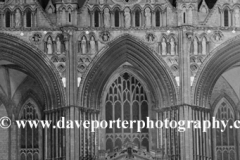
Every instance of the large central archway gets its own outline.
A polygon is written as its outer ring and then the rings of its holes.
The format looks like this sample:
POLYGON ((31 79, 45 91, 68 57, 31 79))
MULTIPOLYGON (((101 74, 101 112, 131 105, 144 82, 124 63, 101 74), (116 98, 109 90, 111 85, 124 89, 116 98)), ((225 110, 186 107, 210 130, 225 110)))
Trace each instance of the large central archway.
MULTIPOLYGON (((114 117, 128 118, 134 118, 133 110, 134 106, 134 102, 145 105, 144 107, 136 107, 138 111, 146 109, 146 115, 138 114, 139 118, 144 120, 144 117, 148 116, 155 119, 156 117, 156 112, 154 116, 153 110, 172 106, 177 104, 178 97, 177 96, 177 86, 173 76, 164 60, 155 53, 143 43, 130 35, 125 35, 110 43, 109 43, 105 50, 98 54, 90 65, 86 73, 83 77, 79 88, 78 103, 81 107, 87 110, 95 110, 100 111, 99 117, 94 114, 84 111, 82 118, 90 118, 94 117, 101 120, 110 119, 114 117), (113 96, 110 90, 112 85, 116 85, 124 87, 122 83, 115 83, 116 79, 120 79, 123 81, 129 82, 129 84, 135 89, 137 85, 144 90, 142 90, 142 94, 146 93, 146 97, 141 100, 129 99, 123 96, 125 92, 132 96, 136 95, 134 91, 126 89, 122 92, 118 93, 124 97, 112 101, 110 99, 106 99, 107 95, 113 96), (107 103, 107 102, 115 103, 120 102, 118 107, 121 111, 121 117, 119 113, 113 112, 111 117, 106 111, 111 111, 107 103), (135 80, 131 82, 127 77, 135 80), (125 110, 131 112, 125 114, 125 110), (136 80, 141 83, 135 84, 136 80)), ((114 138, 114 142, 108 142, 108 138, 105 136, 120 136, 117 130, 110 133, 106 128, 106 132, 101 130, 98 138, 99 140, 96 144, 97 150, 112 150, 116 147, 121 147, 125 142, 130 141, 137 143, 139 147, 145 147, 147 150, 151 150, 153 146, 157 149, 156 138, 157 133, 154 133, 147 130, 141 135, 144 137, 137 139, 130 135, 140 136, 135 134, 133 130, 121 131, 121 134, 126 137, 120 138, 114 138)), ((83 140, 81 146, 92 145, 87 142, 83 140)), ((92 135, 82 131, 87 136, 92 137, 92 135)), ((91 150, 86 152, 92 153, 92 148, 91 150)))
POLYGON ((171 72, 165 61, 160 57, 155 54, 153 50, 152 50, 135 38, 127 34, 108 44, 107 49, 99 54, 93 61, 90 65, 89 68, 83 77, 79 89, 78 102, 82 107, 100 109, 100 106, 99 106, 104 86, 111 74, 115 71, 122 65, 126 63, 130 64, 130 66, 140 73, 145 77, 146 81, 145 83, 149 84, 150 89, 152 93, 153 98, 156 102, 153 104, 157 107, 168 107, 177 104, 177 85, 171 72))

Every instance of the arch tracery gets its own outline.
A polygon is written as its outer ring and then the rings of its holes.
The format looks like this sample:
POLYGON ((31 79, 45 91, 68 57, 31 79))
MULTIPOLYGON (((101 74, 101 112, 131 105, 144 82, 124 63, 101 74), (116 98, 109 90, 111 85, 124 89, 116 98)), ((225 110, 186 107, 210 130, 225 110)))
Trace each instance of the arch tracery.
POLYGON ((223 95, 218 98, 215 102, 213 106, 214 108, 213 112, 213 116, 218 120, 221 120, 228 121, 228 125, 223 132, 221 129, 223 129, 223 125, 219 128, 213 130, 213 135, 214 157, 217 159, 223 159, 225 160, 236 159, 237 155, 236 153, 237 149, 237 137, 236 133, 237 134, 236 130, 228 126, 233 126, 233 125, 235 118, 235 111, 232 105, 234 103, 230 103, 228 100, 232 101, 231 100, 228 96, 226 97, 223 95))
POLYGON ((208 54, 197 73, 194 80, 193 85, 192 92, 194 93, 192 99, 192 103, 203 107, 209 107, 209 102, 214 85, 220 76, 232 66, 240 61, 240 55, 238 54, 240 49, 239 45, 238 45, 240 40, 240 36, 237 36, 227 41, 220 46, 218 47, 208 54))
POLYGON ((62 83, 59 76, 57 71, 54 69, 54 65, 52 63, 47 57, 46 55, 39 50, 23 41, 22 41, 15 37, 5 34, 1 33, 1 37, 0 42, 1 47, 0 50, 1 60, 6 60, 20 66, 25 70, 38 81, 43 91, 46 105, 47 109, 61 107, 65 105, 65 98, 62 83))
POLYGON ((148 48, 143 44, 140 45, 138 41, 134 40, 130 35, 126 35, 108 44, 109 46, 105 52, 100 52, 103 54, 98 54, 91 63, 83 78, 82 79, 79 90, 80 91, 78 96, 79 98, 78 102, 84 107, 99 108, 98 104, 100 104, 101 95, 103 90, 103 86, 105 85, 106 81, 113 72, 120 66, 126 62, 130 63, 132 68, 134 68, 139 72, 145 76, 147 81, 146 83, 151 84, 151 90, 154 96, 159 96, 156 99, 156 106, 160 107, 161 106, 167 107, 175 104, 177 98, 176 83, 167 68, 168 68, 163 60, 158 60, 153 53, 150 52, 148 48), (162 96, 163 102, 158 102, 158 98, 162 96), (111 65, 111 68, 107 67, 111 65), (141 65, 140 69, 136 69, 140 67, 141 65))
MULTIPOLYGON (((141 120, 146 121, 146 117, 151 113, 149 113, 151 106, 151 97, 146 89, 145 83, 142 83, 138 76, 137 76, 130 70, 124 67, 124 68, 120 69, 121 71, 113 76, 107 84, 109 84, 105 88, 105 92, 103 98, 102 96, 103 102, 103 107, 102 118, 107 120, 116 120, 118 119, 123 120, 127 120, 129 123, 129 120, 141 120)), ((120 149, 122 148, 124 144, 134 141, 139 148, 145 148, 149 150, 149 136, 148 129, 146 128, 141 129, 141 133, 138 133, 136 124, 133 124, 133 128, 128 128, 126 129, 118 128, 115 124, 113 128, 107 128, 105 131, 106 146, 106 150, 113 151, 116 147, 120 149)))

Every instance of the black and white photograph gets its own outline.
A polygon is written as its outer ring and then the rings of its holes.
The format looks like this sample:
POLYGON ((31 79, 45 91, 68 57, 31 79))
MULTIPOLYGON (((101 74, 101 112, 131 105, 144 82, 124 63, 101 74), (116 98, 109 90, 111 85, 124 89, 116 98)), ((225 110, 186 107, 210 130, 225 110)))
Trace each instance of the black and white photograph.
POLYGON ((240 160, 240 0, 0 0, 0 160, 240 160))

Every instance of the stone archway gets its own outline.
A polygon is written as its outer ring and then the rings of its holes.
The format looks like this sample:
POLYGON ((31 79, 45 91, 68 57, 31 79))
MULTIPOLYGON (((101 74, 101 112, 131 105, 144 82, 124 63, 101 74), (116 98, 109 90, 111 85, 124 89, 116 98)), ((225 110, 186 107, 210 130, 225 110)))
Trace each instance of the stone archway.
POLYGON ((39 83, 40 83, 45 94, 46 101, 46 107, 49 107, 49 109, 54 108, 61 107, 65 106, 65 98, 63 86, 59 75, 53 64, 47 57, 44 53, 35 47, 23 41, 16 37, 1 33, 0 34, 0 60, 6 60, 12 62, 17 65, 20 66, 35 78, 36 78, 39 83))
POLYGON ((88 69, 83 77, 79 88, 78 97, 78 104, 83 107, 89 107, 97 109, 100 101, 103 88, 107 80, 114 71, 118 68, 125 63, 128 63, 139 72, 147 77, 146 79, 148 84, 151 84, 149 89, 153 91, 153 96, 158 96, 158 98, 153 98, 157 101, 155 103, 156 107, 168 107, 177 104, 178 97, 177 93, 177 85, 171 72, 165 61, 160 57, 155 54, 154 51, 149 48, 143 43, 131 36, 127 34, 108 44, 107 49, 96 57, 90 65, 88 69), (162 97, 161 101, 158 102, 159 97, 162 97))
MULTIPOLYGON (((222 80, 225 74, 231 72, 231 70, 238 68, 238 64, 240 61, 240 53, 239 55, 240 47, 239 45, 240 41, 240 36, 236 36, 236 37, 224 43, 220 46, 211 52, 202 65, 196 76, 195 80, 193 84, 192 93, 194 93, 192 97, 192 103, 202 108, 207 108, 212 111, 211 116, 215 117, 214 109, 217 105, 214 101, 220 101, 216 95, 221 94, 225 96, 231 104, 232 107, 237 106, 237 100, 233 101, 234 97, 234 94, 230 94, 229 92, 223 84, 227 82, 229 89, 234 91, 232 92, 236 94, 235 100, 237 96, 234 85, 227 79, 222 80), (220 88, 222 93, 219 92, 220 88)), ((236 143, 235 146, 236 153, 235 155, 238 159, 239 155, 238 153, 239 149, 239 132, 234 136, 230 136, 235 138, 236 143)), ((234 113, 234 117, 239 117, 239 110, 235 107, 231 113, 234 113)), ((217 159, 218 157, 216 153, 216 150, 212 149, 212 158, 217 159)), ((212 134, 212 140, 216 139, 216 134, 212 134)), ((235 74, 232 78, 239 79, 238 75, 235 74)), ((212 147, 214 148, 215 141, 211 141, 213 142, 212 147)), ((224 114, 224 110, 221 110, 222 114, 224 114)), ((225 159, 229 159, 226 156, 225 159)))
MULTIPOLYGON (((178 95, 177 90, 177 86, 175 81, 168 67, 163 59, 159 57, 150 49, 144 44, 130 35, 125 35, 110 43, 109 43, 106 50, 97 55, 91 64, 83 77, 79 88, 78 97, 78 104, 83 108, 80 114, 83 119, 86 118, 101 119, 102 117, 98 114, 102 112, 104 106, 103 101, 105 90, 105 86, 108 85, 108 81, 111 81, 111 77, 119 70, 123 70, 130 71, 135 74, 142 78, 139 78, 145 81, 143 82, 148 89, 149 93, 149 97, 151 97, 151 108, 158 109, 162 107, 169 107, 177 104, 178 95)), ((94 148, 87 152, 93 154, 97 154, 98 150, 101 149, 99 142, 102 138, 97 136, 98 143, 94 146, 88 146, 94 148)), ((89 145, 84 139, 83 139, 79 147, 89 145)), ((90 133, 85 133, 87 134, 83 137, 88 136, 96 136, 90 133)), ((83 152, 87 150, 83 150, 79 155, 88 156, 83 152)), ((156 139, 152 138, 155 140, 156 144, 156 139)))
POLYGON ((192 100, 193 104, 203 107, 208 107, 209 102, 214 85, 218 79, 221 75, 235 64, 239 62, 240 62, 240 53, 239 55, 240 47, 239 45, 240 41, 240 36, 238 36, 232 39, 231 39, 223 44, 222 45, 211 52, 202 65, 197 73, 196 77, 193 83, 192 92, 193 93, 192 100))
MULTIPOLYGON (((65 106, 65 94, 61 79, 55 67, 45 54, 35 47, 20 39, 16 37, 6 34, 0 33, 0 60, 2 69, 12 73, 5 74, 7 76, 11 76, 12 80, 18 77, 14 74, 22 75, 19 79, 15 79, 15 81, 20 81, 26 84, 22 85, 17 85, 23 88, 23 93, 28 93, 25 88, 31 81, 38 84, 41 91, 42 104, 41 109, 46 111, 48 110, 60 108, 65 106)), ((8 153, 10 159, 14 160, 18 158, 18 145, 17 141, 18 133, 18 129, 14 123, 8 130, 10 138, 8 144, 12 147, 8 149, 7 153, 8 153)), ((4 105, 8 113, 4 116, 7 116, 13 120, 16 120, 18 117, 17 108, 19 104, 18 103, 10 102, 11 97, 19 97, 19 93, 15 87, 17 95, 10 94, 10 98, 9 97, 3 99, 2 92, 0 94, 0 99, 4 105)), ((7 83, 12 83, 13 81, 9 82, 7 83)), ((17 101, 20 103, 21 100, 17 101)))

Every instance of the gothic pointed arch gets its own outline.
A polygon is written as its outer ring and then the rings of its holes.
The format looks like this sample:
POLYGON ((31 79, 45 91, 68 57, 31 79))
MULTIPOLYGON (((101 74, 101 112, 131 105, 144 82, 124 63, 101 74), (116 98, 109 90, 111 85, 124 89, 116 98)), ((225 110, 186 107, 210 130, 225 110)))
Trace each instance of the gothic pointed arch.
MULTIPOLYGON (((102 106, 100 118, 107 121, 120 119, 121 120, 141 120, 146 122, 146 118, 151 115, 153 97, 149 89, 149 84, 146 83, 146 80, 143 75, 137 71, 137 69, 131 66, 126 63, 118 68, 115 72, 111 74, 106 83, 103 90, 101 107, 102 106)), ((129 128, 125 129, 119 128, 115 125, 114 128, 105 128, 107 129, 100 132, 101 137, 105 140, 105 144, 101 144, 100 148, 107 150, 113 151, 113 149, 117 147, 120 149, 126 144, 137 140, 138 148, 146 148, 149 152, 150 135, 149 130, 146 128, 141 129, 141 134, 138 132, 136 124, 133 124, 133 128, 129 128), (142 138, 138 137, 141 136, 142 138), (128 134, 131 133, 131 135, 128 134)))
POLYGON ((30 89, 23 93, 24 95, 21 99, 21 100, 15 110, 16 116, 15 118, 19 120, 21 119, 21 111, 23 110, 24 104, 26 104, 28 102, 32 102, 32 104, 34 104, 37 108, 38 112, 40 116, 39 119, 42 119, 44 116, 44 105, 41 100, 41 96, 40 98, 39 95, 34 91, 30 89))
POLYGON ((220 126, 215 129, 213 129, 213 157, 218 160, 222 159, 227 160, 238 159, 237 157, 238 145, 237 130, 229 126, 233 126, 233 124, 236 119, 236 114, 235 105, 232 99, 226 95, 220 95, 215 101, 213 105, 213 116, 217 119, 215 120, 228 121, 228 125, 223 131, 223 126, 220 126))
POLYGON ((218 109, 217 107, 219 102, 223 100, 226 101, 228 102, 226 103, 229 103, 231 110, 234 111, 234 117, 237 117, 237 112, 235 112, 237 109, 237 107, 235 103, 231 97, 227 94, 225 93, 221 93, 223 94, 219 95, 213 103, 212 106, 212 113, 214 116, 214 112, 218 109))
MULTIPOLYGON (((21 159, 22 160, 27 160, 29 159, 28 156, 34 157, 34 159, 42 159, 43 155, 43 131, 41 127, 33 128, 29 127, 31 126, 27 124, 25 128, 21 128, 19 133, 18 135, 19 149, 18 147, 19 152, 18 154, 21 159), (27 157, 24 155, 28 155, 27 157)), ((21 107, 21 109, 19 115, 19 119, 22 120, 41 120, 41 112, 37 103, 30 97, 24 102, 24 103, 21 107)))
POLYGON ((210 53, 208 55, 198 71, 195 77, 193 84, 192 92, 194 93, 192 99, 193 103, 196 105, 203 107, 209 107, 209 102, 213 88, 215 84, 221 75, 237 63, 240 62, 240 56, 239 52, 240 48, 239 44, 240 42, 240 36, 237 36, 227 41, 215 49, 210 53))
POLYGON ((45 109, 50 109, 65 106, 65 95, 63 85, 59 74, 56 69, 54 65, 44 53, 35 47, 16 37, 6 34, 0 33, 0 60, 5 60, 13 63, 19 66, 31 76, 34 77, 40 86, 43 93, 45 109))
POLYGON ((153 51, 149 49, 146 45, 137 40, 133 37, 127 34, 121 37, 114 41, 109 43, 107 49, 103 52, 97 55, 97 56, 90 65, 88 69, 82 79, 79 89, 78 98, 78 104, 84 107, 88 107, 92 108, 99 109, 101 102, 101 98, 103 91, 104 86, 106 82, 112 73, 118 69, 121 65, 128 64, 144 77, 145 81, 149 86, 149 89, 152 95, 156 102, 154 102, 155 107, 168 107, 177 103, 177 87, 176 83, 167 66, 163 60, 153 51))

